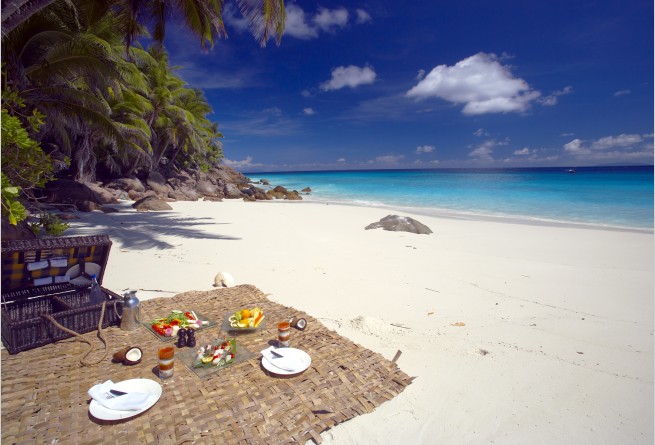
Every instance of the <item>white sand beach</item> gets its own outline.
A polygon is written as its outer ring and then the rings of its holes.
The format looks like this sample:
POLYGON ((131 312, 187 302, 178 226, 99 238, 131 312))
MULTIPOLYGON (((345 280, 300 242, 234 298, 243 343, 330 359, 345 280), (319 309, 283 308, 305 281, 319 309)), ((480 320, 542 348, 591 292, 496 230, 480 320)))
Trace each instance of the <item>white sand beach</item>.
POLYGON ((238 284, 253 284, 279 303, 301 309, 348 338, 391 359, 400 349, 399 367, 416 379, 405 391, 370 414, 360 416, 323 434, 325 444, 483 444, 652 444, 654 440, 653 343, 653 233, 644 233, 442 218, 396 212, 383 209, 302 202, 226 202, 173 202, 174 212, 137 213, 125 202, 118 213, 82 213, 65 235, 108 234, 114 241, 103 285, 117 292, 136 288, 141 299, 174 295, 183 291, 212 289, 214 275, 220 271, 230 272, 238 284), (363 228, 389 214, 410 215, 435 231, 430 236, 363 228))

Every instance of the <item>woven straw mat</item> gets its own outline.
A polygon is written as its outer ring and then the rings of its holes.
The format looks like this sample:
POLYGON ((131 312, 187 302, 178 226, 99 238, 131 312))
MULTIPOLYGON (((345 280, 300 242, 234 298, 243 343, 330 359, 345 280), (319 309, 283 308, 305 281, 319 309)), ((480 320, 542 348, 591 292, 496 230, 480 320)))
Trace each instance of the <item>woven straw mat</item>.
MULTIPOLYGON (((89 345, 72 338, 14 355, 2 349, 2 444, 56 443, 65 444, 155 443, 167 444, 278 444, 314 442, 321 443, 320 433, 361 414, 372 412, 376 407, 398 395, 413 379, 384 357, 360 346, 330 330, 306 313, 270 301, 260 290, 249 284, 231 288, 188 292, 170 298, 159 298, 142 302, 141 316, 144 321, 167 316, 171 310, 196 310, 219 321, 218 325, 196 331, 198 347, 222 337, 220 322, 226 314, 244 308, 259 306, 266 313, 267 327, 253 333, 238 335, 236 342, 256 354, 250 359, 201 378, 176 360, 174 378, 162 381, 156 376, 158 348, 165 344, 143 326, 134 331, 122 331, 117 326, 103 330, 111 349, 106 359, 96 366, 84 367, 78 361, 89 345), (88 389, 95 384, 110 380, 117 382, 134 378, 147 378, 162 382, 163 394, 154 406, 136 417, 112 422, 99 420, 90 415, 88 389), (307 319, 306 331, 291 330, 291 346, 306 351, 312 358, 311 366, 304 372, 288 379, 269 375, 262 366, 259 352, 277 339, 276 323, 296 315, 307 319), (127 366, 110 362, 112 353, 125 346, 139 346, 143 351, 143 360, 139 365, 127 366)), ((89 358, 104 351, 95 331, 84 335, 99 345, 89 358)))

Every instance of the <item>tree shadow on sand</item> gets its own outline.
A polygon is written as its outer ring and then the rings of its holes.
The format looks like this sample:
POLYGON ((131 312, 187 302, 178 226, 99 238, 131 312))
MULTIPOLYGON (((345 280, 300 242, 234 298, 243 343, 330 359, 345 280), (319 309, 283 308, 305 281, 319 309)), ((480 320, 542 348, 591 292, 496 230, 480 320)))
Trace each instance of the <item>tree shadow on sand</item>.
POLYGON ((131 211, 130 206, 126 204, 108 206, 120 210, 116 213, 105 213, 95 212, 89 213, 77 212, 76 214, 81 219, 68 221, 70 227, 63 236, 85 236, 101 234, 107 234, 112 241, 119 242, 123 248, 142 250, 153 248, 162 249, 168 249, 176 246, 162 240, 161 237, 168 236, 179 238, 190 239, 238 240, 240 238, 211 233, 206 228, 226 223, 219 223, 212 217, 184 217, 173 211, 149 212, 139 212, 131 211))

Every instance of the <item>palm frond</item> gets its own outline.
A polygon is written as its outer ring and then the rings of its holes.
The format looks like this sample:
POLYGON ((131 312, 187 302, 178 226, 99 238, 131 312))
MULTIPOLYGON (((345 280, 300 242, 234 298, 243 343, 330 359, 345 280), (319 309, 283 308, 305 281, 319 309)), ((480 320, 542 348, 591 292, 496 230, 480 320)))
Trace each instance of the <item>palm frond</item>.
POLYGON ((255 37, 260 43, 262 47, 265 47, 268 40, 275 34, 276 43, 279 45, 286 25, 286 12, 283 0, 237 0, 238 7, 242 15, 248 20, 252 32, 255 37))

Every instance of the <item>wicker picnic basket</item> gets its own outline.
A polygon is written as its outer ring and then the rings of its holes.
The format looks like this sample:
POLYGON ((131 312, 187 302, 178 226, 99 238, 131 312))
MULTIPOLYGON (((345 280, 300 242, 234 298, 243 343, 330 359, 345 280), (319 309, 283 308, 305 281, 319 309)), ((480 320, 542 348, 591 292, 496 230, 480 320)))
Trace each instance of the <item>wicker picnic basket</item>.
POLYGON ((106 298, 103 309, 103 303, 90 304, 90 273, 94 273, 101 285, 112 242, 106 234, 93 236, 61 237, 26 240, 2 241, 2 267, 1 338, 9 353, 13 354, 71 337, 74 333, 81 334, 112 325, 118 325, 120 321, 115 310, 119 295, 103 287, 101 289, 106 298), (101 313, 104 318, 100 324, 101 313))

